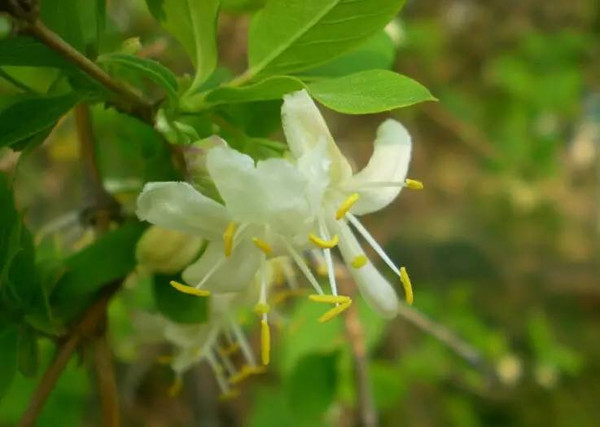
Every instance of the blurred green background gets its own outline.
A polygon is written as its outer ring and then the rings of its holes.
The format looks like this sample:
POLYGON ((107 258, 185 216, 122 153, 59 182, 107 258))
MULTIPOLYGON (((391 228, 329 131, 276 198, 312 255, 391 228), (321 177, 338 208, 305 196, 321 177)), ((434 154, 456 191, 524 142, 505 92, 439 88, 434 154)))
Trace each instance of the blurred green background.
MULTIPOLYGON (((393 206, 366 219, 367 226, 395 259, 409 267, 415 290, 415 307, 452 329, 481 351, 486 363, 473 367, 431 337, 399 318, 385 323, 363 306, 360 311, 366 332, 374 397, 382 426, 597 426, 600 422, 600 140, 600 5, 597 0, 486 0, 410 0, 397 21, 388 27, 386 37, 371 41, 372 53, 357 60, 392 64, 396 70, 423 83, 440 100, 391 113, 409 127, 415 143, 410 177, 424 181, 425 192, 404 192, 393 206)), ((239 399, 219 405, 211 374, 203 365, 187 375, 183 394, 169 399, 170 370, 153 362, 156 354, 131 345, 130 305, 144 305, 149 296, 138 288, 121 293, 111 307, 111 337, 117 353, 119 386, 126 426, 222 425, 279 426, 353 425, 356 407, 352 363, 341 322, 319 325, 314 307, 299 301, 285 310, 288 317, 274 338, 274 362, 268 373, 243 385, 239 399)), ((75 215, 80 203, 77 148, 71 119, 66 118, 44 146, 19 163, 18 204, 27 207, 27 220, 39 234, 55 218, 75 215)), ((123 192, 122 200, 133 200, 126 190, 145 180, 166 178, 170 173, 151 131, 108 110, 97 108, 94 118, 101 149, 102 167, 108 186, 123 192)), ((107 42, 117 46, 124 37, 139 37, 145 57, 159 60, 179 73, 190 69, 179 46, 156 26, 142 1, 110 2, 107 42)), ((100 410, 84 358, 73 360, 46 407, 39 425, 95 425, 100 410)), ((341 148, 361 166, 369 157, 375 129, 385 115, 347 116, 324 112, 341 148)), ((244 70, 247 17, 244 13, 258 2, 228 0, 220 24, 220 55, 222 64, 236 72, 244 70)), ((0 426, 12 426, 23 410, 37 380, 18 378, 0 405, 0 426)), ((273 135, 281 141, 277 121, 278 101, 255 105, 248 127, 251 136, 273 135), (273 123, 263 123, 264 111, 275 112, 273 123)), ((52 71, 19 69, 19 76, 33 87, 46 87, 52 80, 52 71)), ((18 155, 5 151, 0 158, 0 169, 12 169, 18 155)), ((0 91, 8 100, 16 88, 0 79, 0 91)), ((43 347, 46 361, 53 352, 48 342, 43 347)), ((77 243, 82 237, 75 232, 65 237, 77 243)), ((321 71, 335 73, 335 64, 321 71)))

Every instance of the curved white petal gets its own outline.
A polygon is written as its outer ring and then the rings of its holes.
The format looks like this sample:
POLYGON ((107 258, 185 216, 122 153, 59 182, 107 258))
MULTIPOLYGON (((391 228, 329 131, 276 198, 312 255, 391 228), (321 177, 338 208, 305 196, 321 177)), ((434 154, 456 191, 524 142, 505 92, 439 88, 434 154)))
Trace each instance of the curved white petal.
POLYGON ((370 307, 384 317, 391 318, 397 315, 399 303, 397 295, 393 287, 381 274, 368 259, 366 264, 358 268, 353 267, 352 264, 356 257, 366 257, 359 243, 347 224, 339 224, 339 231, 340 237, 339 246, 341 254, 363 297, 370 307))
POLYGON ((268 225, 277 231, 286 234, 294 234, 297 227, 304 228, 303 224, 310 212, 310 207, 305 196, 308 186, 308 180, 293 164, 283 159, 270 159, 259 162, 255 167, 253 159, 228 147, 217 147, 210 150, 207 160, 207 168, 228 208, 235 220, 239 222, 268 225))
POLYGON ((250 240, 243 240, 235 247, 230 257, 225 257, 223 244, 219 242, 212 242, 201 257, 183 271, 182 276, 185 282, 192 286, 205 281, 201 288, 216 293, 238 292, 247 288, 252 281, 260 265, 260 261, 263 254, 250 240), (205 280, 205 276, 211 275, 205 280))
POLYGON ((229 221, 229 216, 225 207, 200 193, 189 184, 184 182, 155 182, 146 184, 138 197, 136 214, 140 219, 165 228, 186 232, 192 232, 211 240, 221 238, 224 229, 229 221))
POLYGON ((320 112, 312 99, 306 90, 302 90, 284 96, 284 102, 282 108, 282 123, 287 142, 293 155, 298 159, 322 140, 327 140, 327 155, 331 163, 330 172, 331 179, 335 182, 341 181, 350 177, 352 173, 351 167, 336 145, 320 112))
POLYGON ((409 133, 403 125, 392 119, 388 119, 378 127, 373 154, 365 168, 350 178, 344 186, 350 191, 359 193, 361 197, 350 211, 355 214, 360 215, 380 210, 392 202, 400 192, 403 186, 377 187, 373 185, 383 182, 392 182, 403 183, 406 177, 411 157, 412 143, 409 133))

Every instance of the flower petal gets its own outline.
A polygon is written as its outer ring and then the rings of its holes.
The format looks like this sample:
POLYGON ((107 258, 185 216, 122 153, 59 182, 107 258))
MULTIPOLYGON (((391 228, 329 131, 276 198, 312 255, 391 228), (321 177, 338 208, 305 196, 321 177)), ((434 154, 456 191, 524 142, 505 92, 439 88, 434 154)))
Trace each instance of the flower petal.
POLYGON ((250 240, 244 239, 234 248, 230 257, 225 257, 224 246, 221 242, 212 242, 198 261, 192 264, 183 271, 182 276, 185 282, 193 286, 205 281, 201 288, 216 293, 237 292, 246 289, 251 283, 260 265, 262 254, 250 240), (207 273, 211 275, 205 280, 207 273))
POLYGON ((319 110, 306 90, 302 90, 284 96, 284 102, 282 108, 282 125, 291 152, 297 160, 322 140, 327 141, 327 156, 331 163, 330 174, 332 181, 337 182, 349 178, 352 173, 350 165, 337 146, 319 110))
POLYGON ((225 207, 200 193, 189 184, 184 182, 153 182, 145 185, 137 200, 137 216, 141 219, 168 229, 196 233, 203 237, 212 240, 221 238, 224 229, 229 221, 229 216, 225 207))
POLYGON ((308 180, 293 164, 283 159, 270 159, 258 162, 255 168, 253 159, 228 147, 217 147, 210 150, 207 160, 207 165, 209 172, 234 219, 239 222, 272 226, 273 230, 286 234, 294 234, 299 226, 302 231, 306 228, 303 224, 310 212, 310 207, 307 200, 304 196, 308 186, 308 180))
POLYGON ((411 157, 412 143, 409 133, 403 125, 392 119, 388 119, 379 126, 372 156, 365 168, 350 178, 345 185, 349 191, 359 193, 361 197, 350 211, 355 214, 360 215, 380 210, 392 202, 398 195, 402 189, 402 185, 377 187, 369 186, 379 183, 391 182, 402 183, 406 177, 411 157))
POLYGON ((366 260, 366 256, 359 243, 347 224, 339 224, 340 241, 339 246, 341 254, 363 297, 370 307, 384 317, 391 318, 397 315, 399 302, 396 292, 392 286, 373 265, 370 261, 359 263, 354 262, 358 259, 366 260))

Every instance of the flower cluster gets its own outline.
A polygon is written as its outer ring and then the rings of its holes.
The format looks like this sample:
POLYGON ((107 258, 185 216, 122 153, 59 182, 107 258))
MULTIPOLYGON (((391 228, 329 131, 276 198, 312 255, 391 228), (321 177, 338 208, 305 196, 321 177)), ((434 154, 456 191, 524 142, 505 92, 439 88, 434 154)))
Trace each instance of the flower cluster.
MULTIPOLYGON (((404 288, 407 303, 411 304, 413 298, 410 280, 404 267, 398 268, 359 220, 360 216, 380 210, 390 204, 404 187, 421 190, 422 183, 406 178, 411 155, 411 139, 405 128, 395 120, 388 119, 378 127, 372 158, 362 170, 355 174, 335 143, 321 114, 305 90, 285 96, 282 111, 282 122, 290 153, 287 158, 276 158, 255 162, 252 158, 229 147, 225 141, 209 150, 206 157, 206 168, 223 202, 214 201, 186 182, 158 182, 146 184, 136 203, 139 218, 159 226, 205 239, 209 243, 203 254, 182 272, 184 283, 171 282, 179 291, 198 296, 212 296, 214 306, 228 306, 214 302, 225 299, 245 300, 257 284, 255 311, 261 316, 262 364, 268 364, 270 336, 268 322, 269 260, 282 256, 289 257, 314 289, 311 300, 332 306, 319 320, 327 321, 345 310, 353 302, 349 297, 338 293, 332 250, 337 246, 342 258, 367 303, 385 318, 397 315, 399 301, 394 288, 372 264, 356 237, 358 233, 399 279, 404 288), (330 292, 326 293, 302 255, 309 250, 319 250, 326 266, 330 292)), ((210 339, 213 335, 207 331, 206 346, 200 353, 211 363, 210 339)), ((229 316, 220 312, 219 318, 229 316)))

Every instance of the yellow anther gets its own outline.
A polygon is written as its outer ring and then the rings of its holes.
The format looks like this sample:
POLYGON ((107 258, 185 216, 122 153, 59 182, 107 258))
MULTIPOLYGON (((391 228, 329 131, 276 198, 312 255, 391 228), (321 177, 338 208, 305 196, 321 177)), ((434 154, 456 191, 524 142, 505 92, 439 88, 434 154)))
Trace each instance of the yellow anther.
POLYGON ((230 257, 232 252, 233 248, 234 237, 237 226, 236 222, 230 222, 227 227, 223 235, 224 247, 224 252, 226 257, 230 257))
POLYGON ((240 348, 239 344, 235 343, 233 343, 227 347, 219 349, 219 353, 224 357, 230 356, 231 355, 237 352, 240 348))
POLYGON ((423 183, 421 181, 409 179, 407 179, 406 178, 405 183, 406 188, 408 188, 412 190, 422 190, 424 187, 423 183))
POLYGON ((332 319, 344 311, 348 308, 349 308, 352 303, 352 301, 350 300, 346 302, 336 306, 331 309, 321 316, 318 320, 321 324, 322 323, 326 322, 332 319))
POLYGON ((219 400, 222 401, 227 401, 232 400, 238 397, 240 393, 238 389, 232 389, 228 391, 219 395, 219 400))
POLYGON ((183 381, 181 376, 177 376, 168 391, 169 396, 172 397, 176 397, 181 391, 183 385, 183 381))
POLYGON ((251 375, 257 375, 265 373, 267 369, 263 366, 252 366, 246 365, 241 369, 245 371, 246 371, 251 375))
POLYGON ((272 251, 272 249, 270 245, 264 241, 258 238, 254 237, 252 240, 255 245, 262 251, 267 255, 269 255, 272 251))
POLYGON ((169 355, 161 355, 157 357, 156 361, 158 364, 167 365, 173 362, 173 356, 169 355))
POLYGON ((261 319, 261 357, 263 365, 268 365, 270 361, 270 329, 266 319, 261 319))
POLYGON ((359 255, 357 255, 351 262, 351 266, 356 269, 358 269, 364 266, 368 263, 368 258, 363 254, 359 255))
POLYGON ((406 301, 409 305, 413 305, 413 294, 412 285, 409 277, 405 267, 401 267, 400 270, 400 276, 401 282, 404 288, 406 301))
POLYGON ((354 193, 344 200, 338 209, 335 215, 336 220, 339 220, 345 216, 351 208, 358 200, 360 198, 360 194, 356 193, 354 193))
POLYGON ((197 289, 191 286, 185 285, 175 281, 170 281, 170 285, 177 290, 183 293, 196 296, 202 297, 206 297, 210 295, 210 291, 205 290, 201 289, 197 289))
POLYGON ((270 309, 270 308, 269 304, 260 302, 256 304, 254 308, 254 312, 258 315, 261 315, 269 313, 270 309))
POLYGON ((327 295, 313 294, 308 296, 311 301, 323 303, 334 303, 334 304, 338 303, 343 304, 352 300, 348 296, 334 295, 327 295))
POLYGON ((241 382, 252 374, 250 371, 242 369, 235 374, 229 378, 229 383, 233 384, 237 384, 241 382))
POLYGON ((329 249, 334 247, 339 243, 339 239, 338 235, 334 235, 330 240, 325 240, 319 237, 314 234, 310 233, 309 236, 309 240, 317 246, 324 249, 329 249))

